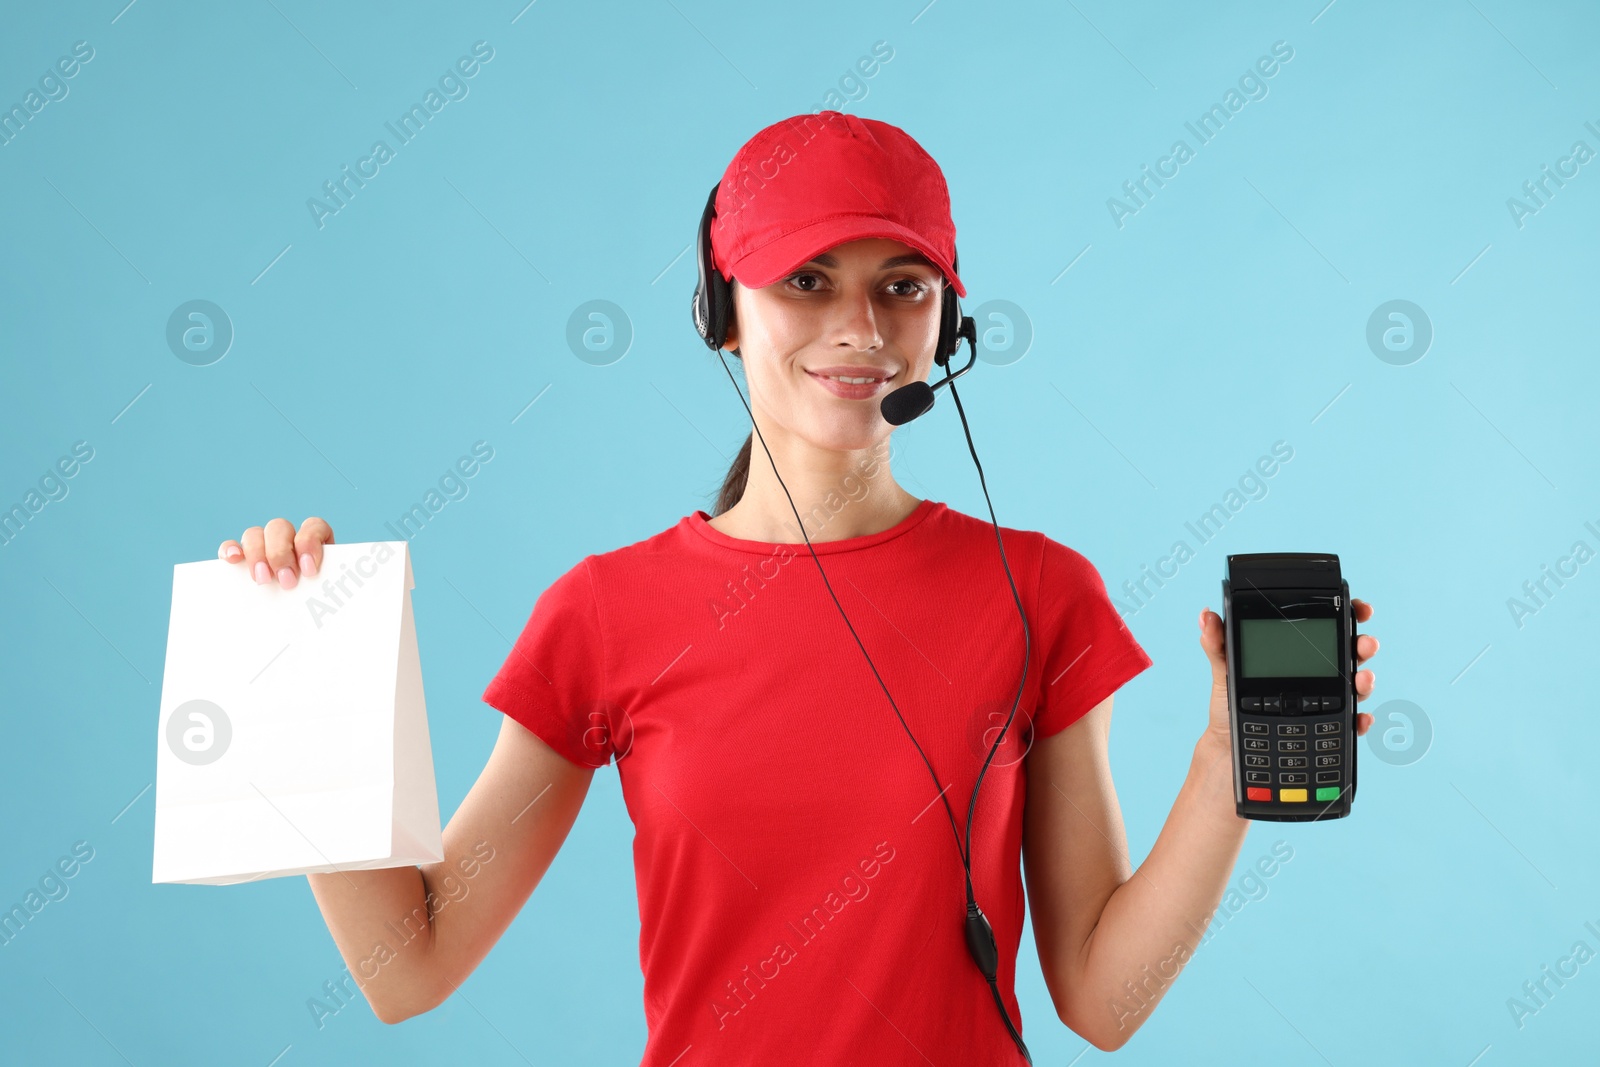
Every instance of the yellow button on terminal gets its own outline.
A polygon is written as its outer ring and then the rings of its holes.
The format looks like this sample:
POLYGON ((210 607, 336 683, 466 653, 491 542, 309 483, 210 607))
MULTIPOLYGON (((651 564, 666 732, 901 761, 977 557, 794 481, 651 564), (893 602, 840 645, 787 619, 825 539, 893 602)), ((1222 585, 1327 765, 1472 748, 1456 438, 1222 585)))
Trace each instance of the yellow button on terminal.
POLYGON ((1279 798, 1281 802, 1305 802, 1307 799, 1307 790, 1303 788, 1297 788, 1293 789, 1279 789, 1279 798))

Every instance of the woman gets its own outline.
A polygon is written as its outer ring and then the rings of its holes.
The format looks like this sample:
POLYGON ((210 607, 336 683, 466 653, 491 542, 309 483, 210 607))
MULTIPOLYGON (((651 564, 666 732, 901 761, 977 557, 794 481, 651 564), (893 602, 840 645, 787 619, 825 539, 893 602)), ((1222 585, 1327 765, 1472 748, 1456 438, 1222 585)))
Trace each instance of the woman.
MULTIPOLYGON (((739 150, 716 191, 710 264, 732 288, 722 347, 743 362, 754 428, 710 513, 697 510, 650 539, 583 559, 547 588, 483 699, 506 715, 489 763, 444 831, 445 859, 438 865, 308 876, 329 928, 353 972, 398 917, 432 912, 432 891, 478 841, 496 849, 462 902, 431 915, 423 947, 396 951, 362 987, 378 1018, 393 1024, 438 1005, 477 966, 537 886, 573 824, 596 767, 614 760, 635 832, 648 1066, 749 1063, 1022 1063, 1020 1015, 1012 985, 1024 916, 1023 863, 1042 973, 1061 1021, 1102 1050, 1121 1047, 1167 987, 1149 977, 1187 959, 1221 898, 1249 824, 1234 814, 1222 620, 1202 610, 1199 641, 1211 664, 1210 715, 1166 826, 1134 879, 1106 755, 1114 691, 1152 663, 1120 620, 1089 560, 1038 532, 1001 527, 1004 567, 992 524, 907 493, 891 475, 882 396, 931 373, 945 286, 962 294, 944 176, 910 136, 887 124, 829 111, 774 123, 739 150), (964 941, 965 859, 999 951, 997 982, 987 985, 964 941), (1020 668, 1024 632, 1008 580, 1027 614, 1027 673, 1020 668)), ((219 554, 287 587, 316 572, 333 531, 318 517, 296 529, 281 517, 222 544, 219 554)), ((1357 674, 1360 699, 1372 692, 1372 671, 1357 674)), ((1364 634, 1357 655, 1367 660, 1378 643, 1364 634)))

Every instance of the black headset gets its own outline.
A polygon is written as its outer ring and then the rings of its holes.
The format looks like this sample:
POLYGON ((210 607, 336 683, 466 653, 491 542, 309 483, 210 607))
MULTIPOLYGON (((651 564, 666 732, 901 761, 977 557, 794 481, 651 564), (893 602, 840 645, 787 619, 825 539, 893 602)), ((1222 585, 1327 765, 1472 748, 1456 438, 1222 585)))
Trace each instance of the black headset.
MULTIPOLYGON (((971 871, 971 829, 978 793, 988 768, 1012 723, 1026 682, 1031 639, 1026 615, 1011 574, 991 501, 989 507, 1001 558, 1023 628, 1024 657, 1022 674, 1011 711, 978 774, 969 805, 965 848, 941 780, 910 730, 833 590, 793 501, 777 470, 743 395, 722 353, 732 302, 730 284, 715 267, 710 233, 720 181, 710 193, 699 225, 697 243, 697 282, 691 308, 695 329, 709 348, 716 352, 751 418, 752 426, 795 513, 796 520, 823 581, 901 723, 928 768, 949 818, 964 869, 966 898, 965 937, 969 951, 988 984, 1008 1032, 1027 1063, 1032 1066, 1031 1055, 1010 1018, 997 986, 998 954, 991 926, 974 899, 971 871)), ((963 338, 968 339, 971 355, 965 367, 948 374, 933 387, 923 381, 902 387, 882 402, 885 418, 896 426, 916 417, 933 406, 934 390, 949 384, 987 502, 986 484, 953 380, 971 368, 976 358, 976 330, 973 318, 962 316, 954 288, 947 280, 942 295, 940 331, 934 355, 939 368, 946 368, 963 338)), ((952 252, 952 272, 958 271, 958 256, 952 252)))
MULTIPOLYGON (((697 332, 711 350, 719 350, 725 341, 732 301, 730 284, 714 266, 710 231, 715 215, 719 183, 711 189, 699 226, 697 244, 699 250, 697 283, 693 294, 692 315, 697 332)), ((976 333, 972 318, 962 316, 954 287, 946 284, 942 297, 940 331, 935 350, 935 361, 940 368, 946 367, 963 337, 976 333)), ((959 274, 959 255, 955 252, 952 257, 952 271, 959 274)))

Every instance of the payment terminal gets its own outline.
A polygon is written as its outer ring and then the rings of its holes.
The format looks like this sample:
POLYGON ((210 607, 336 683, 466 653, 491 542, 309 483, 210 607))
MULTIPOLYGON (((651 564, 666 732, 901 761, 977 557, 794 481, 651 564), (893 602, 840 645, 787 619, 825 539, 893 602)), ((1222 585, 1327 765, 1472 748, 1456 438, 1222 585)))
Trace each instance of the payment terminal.
POLYGON ((1348 816, 1356 789, 1356 631, 1347 582, 1342 579, 1338 556, 1315 553, 1229 554, 1222 590, 1229 705, 1233 742, 1236 813, 1241 817, 1266 821, 1314 821, 1348 816))

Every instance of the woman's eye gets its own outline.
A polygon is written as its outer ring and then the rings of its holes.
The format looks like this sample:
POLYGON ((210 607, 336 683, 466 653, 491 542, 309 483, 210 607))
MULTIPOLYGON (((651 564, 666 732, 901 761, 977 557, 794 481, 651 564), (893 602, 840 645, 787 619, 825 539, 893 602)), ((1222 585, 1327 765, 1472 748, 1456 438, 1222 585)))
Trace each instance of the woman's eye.
MULTIPOLYGON (((893 295, 900 297, 918 297, 929 289, 928 285, 916 279, 903 278, 889 283, 889 288, 893 295)), ((827 280, 821 276, 813 272, 799 272, 789 277, 788 283, 805 292, 818 292, 827 280)))

